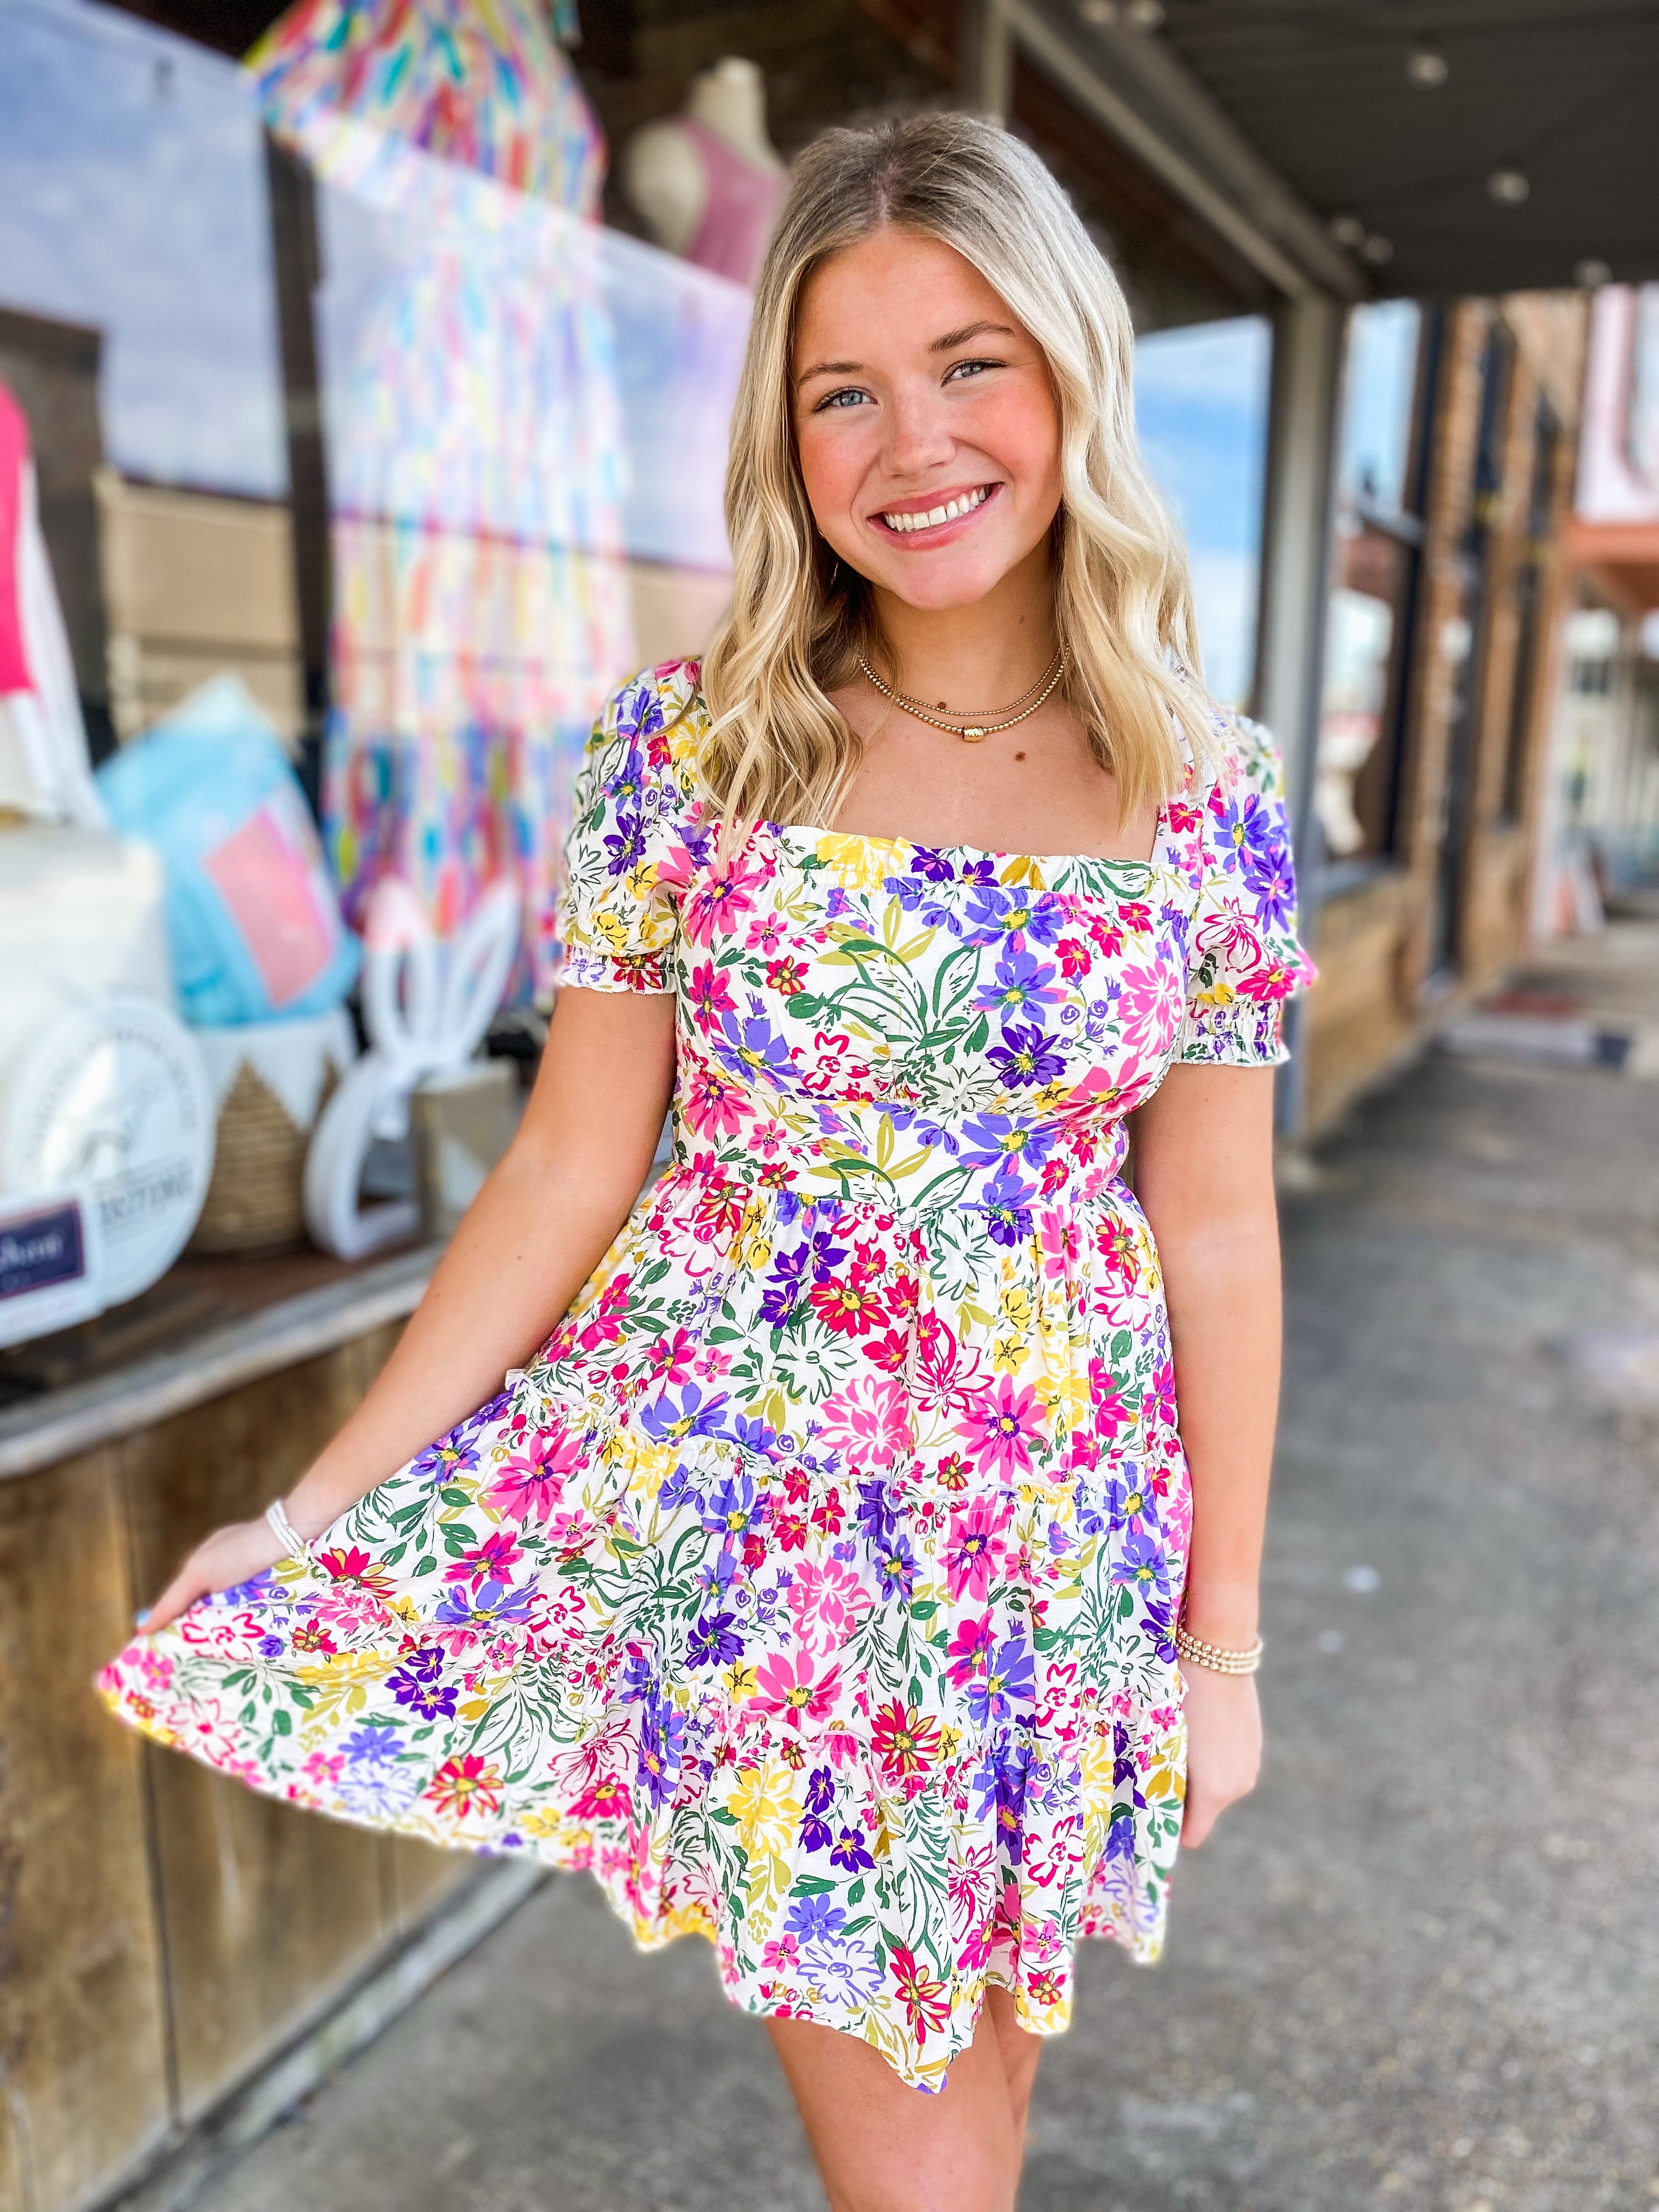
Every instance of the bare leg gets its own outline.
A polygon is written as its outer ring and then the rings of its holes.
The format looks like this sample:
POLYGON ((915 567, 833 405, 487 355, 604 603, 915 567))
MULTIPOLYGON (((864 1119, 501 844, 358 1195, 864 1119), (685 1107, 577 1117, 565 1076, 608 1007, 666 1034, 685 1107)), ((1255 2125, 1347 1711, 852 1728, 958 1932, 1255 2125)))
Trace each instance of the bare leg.
POLYGON ((767 2026, 798 2105, 832 2212, 1013 2212, 1029 2094, 1041 2044, 1014 2024, 1012 2000, 1000 1990, 991 1990, 972 2045, 951 2063, 945 2088, 935 2096, 908 2087, 873 2048, 842 2031, 791 2019, 769 2019, 767 2026))

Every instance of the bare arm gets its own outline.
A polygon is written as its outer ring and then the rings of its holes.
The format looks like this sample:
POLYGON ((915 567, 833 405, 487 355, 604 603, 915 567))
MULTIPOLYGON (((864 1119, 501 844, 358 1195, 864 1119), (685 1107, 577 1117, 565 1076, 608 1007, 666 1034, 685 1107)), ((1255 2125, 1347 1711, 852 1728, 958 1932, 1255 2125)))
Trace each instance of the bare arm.
MULTIPOLYGON (((570 989, 560 994, 535 1087, 517 1137, 467 1212, 391 1358, 359 1407, 289 1495, 287 1510, 301 1536, 311 1537, 500 1389, 504 1375, 546 1340, 615 1237, 644 1184, 672 1089, 674 1060, 672 997, 570 989)), ((246 1579, 277 1557, 276 1540, 262 1519, 219 1530, 196 1550, 143 1622, 152 1631, 182 1612, 200 1594, 246 1579)))
MULTIPOLYGON (((1135 1188, 1158 1248, 1170 1316, 1182 1436, 1192 1476, 1194 1522, 1183 1618, 1194 1637, 1226 1647, 1248 1646, 1257 1632, 1260 1565, 1279 1390, 1281 1325, 1278 1222, 1273 1178, 1273 1073, 1270 1069, 1176 1066, 1135 1120, 1135 1188)), ((1224 1807, 1254 1787, 1260 1756, 1261 1725, 1254 1680, 1188 1668, 1188 1788, 1182 1842, 1199 1844, 1224 1807)))

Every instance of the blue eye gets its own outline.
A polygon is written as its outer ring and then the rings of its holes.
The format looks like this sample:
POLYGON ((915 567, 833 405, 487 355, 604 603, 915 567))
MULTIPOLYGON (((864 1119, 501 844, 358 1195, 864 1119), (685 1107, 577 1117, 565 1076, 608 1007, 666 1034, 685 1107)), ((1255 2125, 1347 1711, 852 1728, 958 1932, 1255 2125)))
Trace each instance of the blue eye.
POLYGON ((987 359, 975 359, 957 362, 948 373, 945 381, 961 380, 970 375, 975 375, 986 370, 1006 365, 997 361, 987 359))
POLYGON ((867 395, 855 387, 846 387, 828 395, 816 404, 812 411, 819 412, 865 404, 867 395))

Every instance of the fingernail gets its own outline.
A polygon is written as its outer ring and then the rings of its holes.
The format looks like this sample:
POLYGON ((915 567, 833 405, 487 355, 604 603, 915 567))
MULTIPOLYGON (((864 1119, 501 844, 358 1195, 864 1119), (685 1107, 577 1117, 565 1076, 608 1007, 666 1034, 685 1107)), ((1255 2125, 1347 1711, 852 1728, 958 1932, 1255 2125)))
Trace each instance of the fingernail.
POLYGON ((137 1613, 135 1616, 135 1625, 142 1629, 147 1623, 150 1617, 149 1609, 144 1609, 137 1613))

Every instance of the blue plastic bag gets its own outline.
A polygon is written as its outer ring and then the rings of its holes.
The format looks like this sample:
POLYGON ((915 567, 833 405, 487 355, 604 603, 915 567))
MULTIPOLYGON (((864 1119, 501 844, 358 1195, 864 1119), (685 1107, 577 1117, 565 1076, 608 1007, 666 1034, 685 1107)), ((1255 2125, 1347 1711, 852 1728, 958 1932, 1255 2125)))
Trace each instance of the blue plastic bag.
POLYGON ((319 1014, 339 1004, 356 978, 362 948, 345 927, 309 810, 276 732, 236 676, 222 674, 105 763, 96 778, 115 828, 159 848, 166 867, 167 917, 180 1011, 194 1025, 214 1026, 319 1014))

